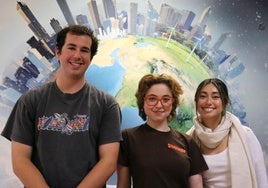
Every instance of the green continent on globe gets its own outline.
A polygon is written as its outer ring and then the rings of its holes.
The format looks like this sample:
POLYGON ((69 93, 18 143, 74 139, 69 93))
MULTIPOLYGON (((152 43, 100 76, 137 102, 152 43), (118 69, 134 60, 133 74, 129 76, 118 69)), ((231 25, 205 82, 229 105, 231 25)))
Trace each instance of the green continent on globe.
POLYGON ((104 66, 111 66, 113 63, 113 58, 109 55, 116 49, 118 49, 117 53, 121 66, 125 68, 125 74, 123 80, 123 86, 116 95, 116 98, 119 103, 121 108, 128 107, 137 107, 136 102, 135 93, 137 88, 138 82, 143 75, 150 73, 166 73, 174 77, 182 86, 184 93, 181 98, 182 103, 177 112, 177 116, 170 124, 170 126, 183 132, 187 131, 193 124, 192 119, 195 114, 194 97, 194 93, 198 84, 204 79, 209 77, 213 77, 213 72, 203 63, 201 61, 199 57, 193 53, 189 56, 191 49, 175 41, 171 40, 167 43, 167 38, 162 38, 160 37, 156 38, 145 36, 138 36, 128 35, 130 36, 114 39, 110 39, 102 40, 97 54, 91 63, 101 67, 104 66))

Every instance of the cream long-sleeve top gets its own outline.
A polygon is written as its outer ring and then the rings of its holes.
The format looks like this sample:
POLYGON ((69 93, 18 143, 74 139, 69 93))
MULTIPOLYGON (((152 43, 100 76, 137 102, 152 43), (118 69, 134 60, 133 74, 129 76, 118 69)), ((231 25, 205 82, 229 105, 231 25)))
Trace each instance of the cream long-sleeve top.
POLYGON ((267 172, 266 171, 263 153, 261 146, 257 138, 253 132, 252 130, 247 127, 243 126, 245 130, 246 134, 246 139, 250 153, 252 161, 255 171, 257 183, 258 188, 268 188, 267 172))

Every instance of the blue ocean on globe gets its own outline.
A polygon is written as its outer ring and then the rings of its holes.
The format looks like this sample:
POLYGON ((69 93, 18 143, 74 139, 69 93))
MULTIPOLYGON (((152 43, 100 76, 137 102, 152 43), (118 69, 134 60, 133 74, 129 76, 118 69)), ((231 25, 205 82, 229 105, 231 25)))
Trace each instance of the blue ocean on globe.
MULTIPOLYGON (((109 66, 105 66, 101 67, 94 64, 90 65, 90 66, 86 73, 86 80, 90 83, 98 88, 107 92, 113 96, 117 96, 116 95, 119 91, 123 85, 123 79, 125 75, 125 70, 120 64, 119 59, 117 55, 117 53, 119 49, 116 49, 112 51, 111 56, 114 60, 114 61, 113 65, 109 66)), ((134 107, 124 107, 121 109, 122 113, 122 124, 121 129, 132 127, 138 125, 139 125, 144 122, 143 121, 138 115, 138 109, 134 107)))
POLYGON ((93 85, 105 91, 114 96, 118 93, 122 86, 123 79, 125 74, 125 69, 120 65, 119 60, 117 55, 117 51, 120 49, 116 49, 112 51, 111 56, 114 60, 114 62, 112 66, 107 66, 101 67, 94 64, 90 65, 86 73, 86 80, 93 85))

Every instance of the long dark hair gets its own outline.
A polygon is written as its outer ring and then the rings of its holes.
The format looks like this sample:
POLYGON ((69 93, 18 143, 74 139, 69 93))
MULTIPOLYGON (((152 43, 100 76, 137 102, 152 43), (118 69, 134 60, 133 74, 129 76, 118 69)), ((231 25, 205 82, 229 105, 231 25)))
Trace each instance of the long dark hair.
POLYGON ((201 82, 197 88, 195 95, 195 99, 194 97, 196 108, 197 106, 198 98, 199 98, 201 91, 205 86, 209 84, 213 84, 217 89, 220 95, 221 101, 222 99, 223 109, 222 115, 223 117, 226 113, 226 111, 227 107, 231 105, 230 97, 229 96, 228 89, 225 83, 221 80, 217 78, 208 78, 210 79, 205 79, 205 80, 201 82))

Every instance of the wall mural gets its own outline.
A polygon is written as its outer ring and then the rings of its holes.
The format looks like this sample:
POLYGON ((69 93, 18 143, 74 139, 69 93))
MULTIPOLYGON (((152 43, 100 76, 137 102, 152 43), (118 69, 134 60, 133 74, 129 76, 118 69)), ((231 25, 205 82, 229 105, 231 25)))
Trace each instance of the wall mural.
MULTIPOLYGON (((268 17, 268 1, 260 0, 253 1, 247 0, 179 0, 152 0, 148 1, 140 0, 127 1, 123 0, 106 0, 100 1, 88 0, 35 1, 31 0, 17 1, 7 1, 0 8, 1 55, 0 60, 1 91, 0 96, 0 129, 1 131, 11 110, 19 96, 29 89, 36 87, 54 79, 54 74, 58 67, 58 63, 54 57, 55 41, 55 33, 67 25, 78 24, 85 25, 93 29, 100 40, 100 46, 99 50, 86 74, 86 80, 116 97, 120 104, 123 116, 122 129, 140 124, 142 121, 137 112, 136 103, 134 95, 139 79, 146 73, 168 73, 177 79, 183 86, 184 91, 183 104, 178 110, 177 118, 169 125, 184 132, 192 126, 192 119, 195 114, 193 96, 197 85, 204 79, 210 77, 217 77, 225 81, 229 88, 232 101, 231 111, 240 118, 243 123, 253 129, 261 143, 268 167, 268 129, 266 108, 268 104, 268 50, 268 33, 266 28, 268 17)), ((0 162, 0 187, 18 187, 20 183, 12 172, 10 157, 10 142, 0 137, 0 150, 2 154, 0 162)), ((117 179, 114 174, 108 183, 112 188, 117 179)))

